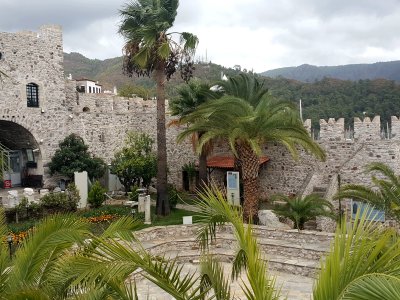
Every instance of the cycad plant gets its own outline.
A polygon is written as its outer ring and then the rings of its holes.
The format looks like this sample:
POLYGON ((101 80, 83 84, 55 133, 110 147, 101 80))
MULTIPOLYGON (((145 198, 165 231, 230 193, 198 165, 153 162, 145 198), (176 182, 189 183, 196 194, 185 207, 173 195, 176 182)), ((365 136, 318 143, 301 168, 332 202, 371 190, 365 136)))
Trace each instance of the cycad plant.
POLYGON ((235 299, 230 289, 229 280, 224 276, 223 267, 208 251, 209 243, 216 238, 218 225, 231 224, 234 234, 237 239, 237 249, 233 263, 232 274, 232 280, 240 280, 241 276, 247 277, 249 283, 242 282, 242 287, 247 299, 279 299, 279 291, 275 289, 275 279, 269 276, 266 262, 253 235, 251 226, 245 226, 242 221, 242 211, 232 209, 227 202, 223 193, 214 188, 204 190, 200 196, 199 204, 203 211, 199 214, 201 225, 198 234, 198 241, 202 250, 200 274, 194 272, 184 273, 182 265, 178 264, 176 260, 152 255, 136 240, 132 232, 120 235, 118 239, 107 237, 93 237, 90 243, 72 256, 66 256, 63 261, 58 264, 57 272, 52 274, 52 282, 57 282, 62 286, 68 286, 69 295, 98 299, 137 299, 135 284, 129 284, 131 274, 139 269, 144 278, 152 282, 174 298, 183 300, 208 299, 230 300, 235 299), (103 296, 94 298, 99 293, 103 296))
POLYGON ((337 228, 335 237, 328 255, 321 262, 321 270, 314 285, 313 296, 313 300, 360 300, 364 299, 373 300, 393 300, 400 299, 400 240, 398 234, 394 229, 384 227, 371 220, 370 222, 372 211, 366 208, 361 216, 359 211, 353 223, 349 225, 344 219, 337 228))
POLYGON ((371 179, 372 183, 372 187, 355 184, 348 184, 341 188, 339 192, 334 198, 351 198, 365 202, 366 202, 378 209, 384 210, 386 214, 400 221, 400 176, 396 175, 390 167, 380 162, 370 163, 366 168, 367 172, 372 173, 371 179))
MULTIPOLYGON (((10 259, 6 243, 0 243, 0 299, 52 299, 58 296, 56 292, 56 287, 50 283, 52 276, 57 269, 56 264, 70 251, 73 245, 83 245, 84 238, 89 236, 88 224, 78 219, 71 216, 54 216, 46 219, 31 232, 18 248, 11 259, 10 259)), ((0 236, 4 237, 7 233, 3 211, 1 211, 0 230, 0 236)))
POLYGON ((333 205, 328 201, 315 194, 311 194, 304 197, 298 196, 292 197, 281 194, 275 194, 271 199, 275 204, 273 210, 276 214, 287 218, 293 221, 295 229, 303 230, 306 222, 320 216, 328 217, 334 219, 335 215, 333 211, 333 205), (280 202, 282 203, 275 203, 280 202))

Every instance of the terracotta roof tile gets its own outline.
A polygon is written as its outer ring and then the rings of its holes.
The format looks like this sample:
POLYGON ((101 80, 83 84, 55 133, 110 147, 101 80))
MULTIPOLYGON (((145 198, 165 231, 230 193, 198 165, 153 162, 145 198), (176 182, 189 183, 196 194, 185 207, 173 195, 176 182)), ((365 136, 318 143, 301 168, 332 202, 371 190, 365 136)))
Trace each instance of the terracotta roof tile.
MULTIPOLYGON (((228 169, 233 169, 234 167, 234 157, 232 156, 215 156, 208 159, 207 160, 207 167, 213 168, 228 169)), ((267 156, 261 156, 259 159, 259 164, 261 165, 270 160, 267 156)))

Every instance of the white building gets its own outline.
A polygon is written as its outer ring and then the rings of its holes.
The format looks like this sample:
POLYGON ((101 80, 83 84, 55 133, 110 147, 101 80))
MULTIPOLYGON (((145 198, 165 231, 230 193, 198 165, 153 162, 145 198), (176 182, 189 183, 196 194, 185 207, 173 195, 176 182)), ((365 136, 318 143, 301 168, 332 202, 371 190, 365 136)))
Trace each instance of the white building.
POLYGON ((87 93, 102 93, 102 85, 98 84, 98 82, 86 78, 83 78, 79 79, 75 79, 78 92, 87 93))

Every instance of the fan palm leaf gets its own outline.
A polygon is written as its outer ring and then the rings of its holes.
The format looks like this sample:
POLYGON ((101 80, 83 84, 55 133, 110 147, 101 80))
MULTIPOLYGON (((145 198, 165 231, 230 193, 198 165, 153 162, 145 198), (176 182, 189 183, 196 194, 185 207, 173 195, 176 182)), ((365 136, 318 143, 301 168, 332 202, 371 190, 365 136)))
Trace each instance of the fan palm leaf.
MULTIPOLYGON (((365 279, 360 279, 362 276, 375 273, 384 274, 400 278, 400 241, 397 235, 392 229, 388 229, 378 225, 374 222, 368 220, 371 215, 370 209, 366 209, 361 216, 359 211, 352 226, 348 225, 345 219, 337 228, 334 240, 329 253, 321 263, 321 270, 317 278, 314 288, 313 295, 315 300, 338 299, 350 291, 366 283, 365 279)), ((346 299, 354 299, 352 298, 343 298, 346 299)))
POLYGON ((383 163, 376 162, 369 164, 366 168, 367 172, 378 175, 372 175, 371 179, 373 186, 371 187, 355 184, 349 184, 342 187, 335 197, 336 199, 341 198, 352 198, 369 203, 378 209, 384 210, 388 215, 400 220, 400 177, 396 175, 392 169, 383 163))
POLYGON ((362 300, 366 299, 371 300, 395 300, 400 299, 400 278, 386 274, 376 273, 361 276, 348 285, 342 293, 339 298, 341 300, 362 300))

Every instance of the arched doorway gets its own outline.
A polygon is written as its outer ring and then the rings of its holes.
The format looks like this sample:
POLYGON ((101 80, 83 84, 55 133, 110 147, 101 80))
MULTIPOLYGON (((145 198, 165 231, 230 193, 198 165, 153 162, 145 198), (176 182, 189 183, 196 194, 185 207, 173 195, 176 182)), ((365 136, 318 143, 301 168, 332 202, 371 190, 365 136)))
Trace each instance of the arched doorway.
POLYGON ((32 133, 22 126, 16 123, 10 121, 0 120, 0 150, 2 153, 2 167, 3 178, 0 178, 2 182, 1 186, 6 188, 18 186, 29 186, 38 187, 42 185, 43 171, 42 157, 39 144, 36 140, 32 133))

